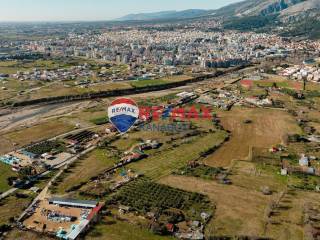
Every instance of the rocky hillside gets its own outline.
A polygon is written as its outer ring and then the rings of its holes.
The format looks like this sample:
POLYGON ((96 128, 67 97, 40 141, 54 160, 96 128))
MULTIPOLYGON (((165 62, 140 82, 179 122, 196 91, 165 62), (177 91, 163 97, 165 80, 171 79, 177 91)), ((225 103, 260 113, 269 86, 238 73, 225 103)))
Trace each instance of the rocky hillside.
POLYGON ((280 12, 305 1, 306 0, 248 0, 233 4, 232 4, 217 10, 216 13, 217 16, 222 16, 226 17, 235 16, 240 17, 251 16, 255 16, 259 15, 264 16, 280 12))
POLYGON ((216 11, 216 16, 220 16, 226 19, 224 26, 228 29, 235 29, 245 31, 255 30, 256 31, 281 31, 281 34, 285 36, 293 36, 313 38, 320 38, 320 0, 246 0, 248 1, 241 2, 227 6, 216 11))

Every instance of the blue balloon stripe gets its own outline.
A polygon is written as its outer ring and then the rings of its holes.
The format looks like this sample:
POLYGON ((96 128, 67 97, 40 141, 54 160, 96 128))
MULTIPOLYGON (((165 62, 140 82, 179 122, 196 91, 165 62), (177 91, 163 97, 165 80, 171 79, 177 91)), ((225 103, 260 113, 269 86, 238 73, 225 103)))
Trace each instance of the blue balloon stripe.
POLYGON ((129 115, 122 114, 122 115, 115 116, 110 118, 110 120, 115 127, 122 133, 124 133, 128 131, 134 124, 136 122, 137 118, 129 115))

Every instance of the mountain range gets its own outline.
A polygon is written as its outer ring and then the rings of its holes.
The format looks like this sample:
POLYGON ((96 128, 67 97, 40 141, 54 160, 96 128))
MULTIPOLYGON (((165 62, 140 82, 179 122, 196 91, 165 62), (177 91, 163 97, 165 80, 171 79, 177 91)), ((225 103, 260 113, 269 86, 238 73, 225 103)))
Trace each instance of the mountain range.
POLYGON ((240 2, 228 5, 219 9, 213 10, 192 9, 181 11, 168 11, 149 13, 131 14, 118 19, 118 21, 139 21, 174 20, 198 18, 218 18, 222 19, 226 28, 246 31, 247 30, 257 30, 264 31, 268 28, 273 30, 276 28, 282 29, 282 27, 286 29, 284 35, 293 36, 304 36, 312 38, 320 38, 320 0, 246 0, 240 2))
POLYGON ((152 20, 173 19, 183 19, 209 15, 208 14, 213 11, 208 10, 196 9, 187 9, 189 10, 179 11, 165 11, 150 13, 146 13, 130 14, 115 20, 122 21, 143 21, 152 20))

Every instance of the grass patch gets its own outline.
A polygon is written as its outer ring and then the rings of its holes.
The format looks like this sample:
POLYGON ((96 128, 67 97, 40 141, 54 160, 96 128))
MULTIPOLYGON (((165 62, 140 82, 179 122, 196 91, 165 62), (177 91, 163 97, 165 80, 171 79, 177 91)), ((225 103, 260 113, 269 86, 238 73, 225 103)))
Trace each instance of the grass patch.
POLYGON ((132 81, 131 84, 133 87, 137 88, 149 86, 163 85, 168 83, 168 81, 163 80, 159 79, 156 79, 152 80, 142 80, 132 81))
POLYGON ((53 120, 55 121, 51 121, 31 127, 9 133, 4 135, 5 138, 9 139, 13 142, 17 143, 20 147, 27 145, 33 142, 43 141, 72 130, 73 128, 74 127, 60 120, 53 120))
POLYGON ((4 199, 0 201, 0 225, 4 224, 8 224, 13 217, 18 217, 23 211, 23 210, 27 208, 30 203, 31 203, 32 199, 31 197, 25 198, 18 198, 14 196, 8 196, 10 197, 4 199))
POLYGON ((57 192, 62 194, 69 190, 73 187, 78 185, 82 183, 86 183, 88 181, 93 177, 96 176, 105 169, 111 167, 118 160, 114 158, 109 156, 108 157, 106 150, 101 149, 97 149, 90 153, 86 156, 74 163, 74 166, 71 166, 68 171, 63 174, 60 178, 59 184, 54 190, 57 192))
POLYGON ((11 170, 11 166, 7 165, 3 163, 0 163, 0 192, 4 192, 10 189, 11 188, 8 184, 8 180, 7 182, 8 177, 16 176, 17 174, 11 170))
POLYGON ((211 179, 215 178, 218 174, 223 173, 225 170, 222 168, 217 168, 204 165, 199 165, 195 167, 188 166, 181 168, 177 171, 176 170, 175 174, 180 175, 188 176, 199 177, 205 179, 211 179))
POLYGON ((86 237, 86 239, 91 240, 128 240, 132 239, 147 240, 172 240, 176 238, 167 236, 161 236, 155 235, 149 231, 145 228, 142 228, 132 224, 116 220, 111 222, 103 222, 95 226, 89 233, 86 237))
POLYGON ((99 117, 91 120, 92 123, 96 125, 102 125, 108 123, 109 121, 108 117, 104 116, 103 117, 99 117))
POLYGON ((132 81, 130 82, 131 86, 137 88, 141 87, 152 86, 161 85, 174 82, 178 82, 187 80, 192 78, 192 77, 184 75, 180 75, 176 76, 170 76, 163 78, 159 79, 141 80, 132 81))

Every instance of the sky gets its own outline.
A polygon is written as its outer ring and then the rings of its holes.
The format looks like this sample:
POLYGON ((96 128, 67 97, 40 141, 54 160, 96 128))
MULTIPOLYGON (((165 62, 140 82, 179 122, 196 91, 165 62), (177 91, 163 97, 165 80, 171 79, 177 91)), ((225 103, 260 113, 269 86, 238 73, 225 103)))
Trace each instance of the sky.
POLYGON ((128 14, 160 11, 167 10, 203 9, 216 9, 234 2, 238 2, 241 0, 0 0, 0 22, 15 21, 73 21, 82 20, 86 21, 105 20, 111 20, 128 14))

